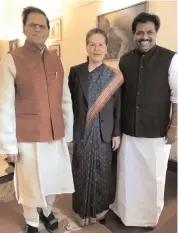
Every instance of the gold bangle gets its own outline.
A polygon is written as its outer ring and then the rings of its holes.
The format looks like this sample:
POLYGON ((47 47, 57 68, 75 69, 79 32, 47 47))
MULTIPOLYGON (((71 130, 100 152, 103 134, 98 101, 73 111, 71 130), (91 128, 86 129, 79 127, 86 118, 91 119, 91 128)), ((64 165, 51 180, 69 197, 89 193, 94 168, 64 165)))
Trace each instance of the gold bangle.
POLYGON ((176 125, 170 125, 170 127, 174 128, 178 128, 177 127, 176 125))

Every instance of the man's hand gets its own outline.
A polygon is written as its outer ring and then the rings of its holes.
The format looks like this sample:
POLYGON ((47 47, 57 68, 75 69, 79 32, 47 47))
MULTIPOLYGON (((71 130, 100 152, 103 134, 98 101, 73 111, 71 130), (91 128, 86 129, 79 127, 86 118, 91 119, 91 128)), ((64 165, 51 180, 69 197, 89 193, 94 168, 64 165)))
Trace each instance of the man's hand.
POLYGON ((68 145, 68 149, 70 154, 73 155, 74 151, 74 142, 68 142, 67 145, 68 145))
POLYGON ((16 163, 18 158, 18 154, 7 154, 7 161, 12 163, 16 163))
POLYGON ((172 127, 170 126, 167 132, 166 138, 167 144, 173 144, 177 139, 177 127, 172 127))
POLYGON ((113 151, 117 150, 119 148, 120 144, 120 136, 116 136, 118 137, 113 137, 112 140, 112 147, 113 151))

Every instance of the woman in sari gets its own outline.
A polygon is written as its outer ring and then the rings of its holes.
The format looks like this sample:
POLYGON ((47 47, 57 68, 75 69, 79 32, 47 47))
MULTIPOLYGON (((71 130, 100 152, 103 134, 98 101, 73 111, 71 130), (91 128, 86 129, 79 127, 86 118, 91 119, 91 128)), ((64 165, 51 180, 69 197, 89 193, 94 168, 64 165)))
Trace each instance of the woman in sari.
POLYGON ((77 66, 71 67, 69 77, 69 86, 71 93, 73 105, 74 119, 74 150, 72 162, 73 176, 75 187, 75 192, 73 195, 73 213, 76 220, 82 227, 104 219, 109 207, 109 186, 112 158, 112 150, 117 150, 120 144, 120 109, 121 105, 120 94, 120 87, 123 83, 123 79, 122 75, 119 71, 108 66, 103 63, 104 56, 106 56, 108 40, 104 31, 98 28, 90 30, 87 34, 86 39, 86 45, 88 56, 88 61, 77 66))

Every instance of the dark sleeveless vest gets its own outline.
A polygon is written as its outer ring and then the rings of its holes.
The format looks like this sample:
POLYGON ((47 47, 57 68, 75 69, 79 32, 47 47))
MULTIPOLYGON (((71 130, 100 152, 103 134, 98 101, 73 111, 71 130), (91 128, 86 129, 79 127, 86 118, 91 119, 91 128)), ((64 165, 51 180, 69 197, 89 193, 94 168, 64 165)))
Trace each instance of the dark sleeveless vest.
POLYGON ((168 77, 168 73, 170 65, 172 59, 175 54, 175 52, 169 50, 156 45, 145 54, 142 54, 138 51, 134 50, 124 55, 121 59, 119 65, 120 69, 123 74, 125 82, 122 88, 122 132, 125 134, 136 137, 144 137, 151 138, 164 137, 166 134, 167 128, 170 121, 170 90, 168 77))

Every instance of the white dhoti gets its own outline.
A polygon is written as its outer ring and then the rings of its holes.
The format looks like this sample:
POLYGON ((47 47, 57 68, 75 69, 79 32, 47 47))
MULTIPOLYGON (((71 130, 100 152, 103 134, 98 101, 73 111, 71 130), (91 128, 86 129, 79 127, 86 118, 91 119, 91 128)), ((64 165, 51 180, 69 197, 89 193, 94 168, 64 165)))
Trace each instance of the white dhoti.
POLYGON ((118 151, 117 174, 117 187, 115 201, 110 207, 121 219, 126 226, 141 226, 145 227, 157 225, 160 215, 164 205, 164 195, 166 174, 169 155, 171 146, 165 144, 164 138, 139 138, 123 135, 120 150, 118 151))
POLYGON ((44 143, 18 143, 19 155, 15 170, 15 180, 14 178, 16 192, 16 196, 19 204, 21 204, 32 207, 45 207, 47 206, 45 197, 49 195, 65 193, 74 193, 74 188, 72 175, 70 158, 65 137, 61 140, 44 143))

